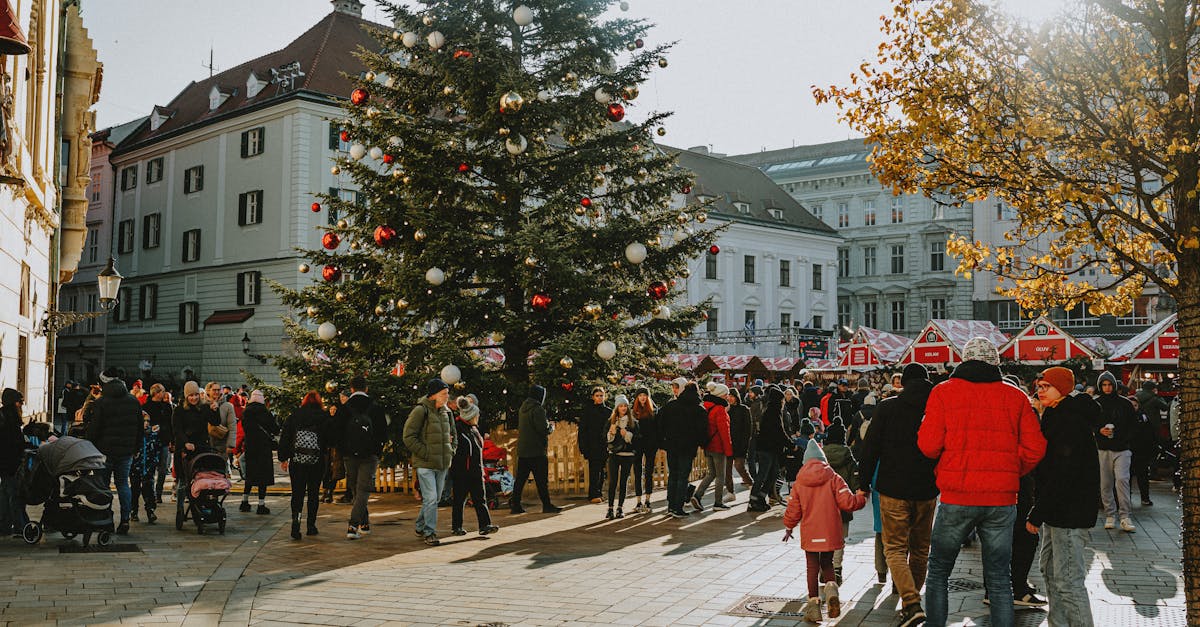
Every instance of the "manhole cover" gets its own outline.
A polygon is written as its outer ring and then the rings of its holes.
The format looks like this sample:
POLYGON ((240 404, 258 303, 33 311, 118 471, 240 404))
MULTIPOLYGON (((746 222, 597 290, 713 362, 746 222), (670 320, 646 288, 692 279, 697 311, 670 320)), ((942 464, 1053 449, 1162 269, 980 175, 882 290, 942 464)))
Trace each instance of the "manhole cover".
POLYGON ((746 597, 725 613, 729 615, 755 617, 801 617, 806 599, 778 597, 755 596, 751 595, 746 597))
POLYGON ((961 592, 968 591, 981 590, 985 587, 982 583, 974 580, 966 579, 948 579, 948 590, 951 592, 961 592))
POLYGON ((112 544, 105 546, 100 546, 96 544, 92 544, 86 547, 76 544, 68 544, 59 546, 59 550, 60 554, 82 553, 108 553, 131 552, 140 552, 140 548, 135 544, 112 544))

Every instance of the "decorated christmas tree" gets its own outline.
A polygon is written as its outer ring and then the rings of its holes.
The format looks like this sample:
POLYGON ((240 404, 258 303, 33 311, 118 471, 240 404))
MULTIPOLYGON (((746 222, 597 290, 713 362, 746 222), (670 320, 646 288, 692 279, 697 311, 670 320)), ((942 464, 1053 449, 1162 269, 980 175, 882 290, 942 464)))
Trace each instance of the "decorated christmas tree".
POLYGON ((687 274, 687 263, 712 246, 716 232, 704 226, 703 207, 686 205, 692 176, 653 143, 667 115, 653 112, 638 124, 625 118, 639 103, 639 88, 651 70, 667 66, 665 45, 647 45, 648 23, 623 17, 628 4, 599 0, 449 0, 391 7, 397 29, 378 29, 381 51, 360 51, 366 68, 347 102, 345 119, 335 120, 348 147, 331 166, 336 175, 352 180, 358 191, 354 200, 324 195, 313 210, 334 212, 338 219, 300 269, 314 272, 314 283, 299 291, 279 290, 298 316, 287 328, 297 354, 278 359, 289 398, 310 387, 336 389, 354 374, 366 374, 372 389, 398 408, 414 403, 425 380, 435 376, 480 395, 490 413, 517 405, 534 382, 549 388, 558 402, 573 403, 591 384, 662 372, 661 357, 702 320, 702 309, 682 304, 674 280, 687 274))

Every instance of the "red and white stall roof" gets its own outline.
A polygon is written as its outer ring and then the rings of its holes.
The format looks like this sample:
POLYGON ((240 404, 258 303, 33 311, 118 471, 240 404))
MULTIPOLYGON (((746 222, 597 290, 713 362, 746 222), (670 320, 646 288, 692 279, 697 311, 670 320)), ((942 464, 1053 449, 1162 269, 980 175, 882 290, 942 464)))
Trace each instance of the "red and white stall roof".
POLYGON ((1039 316, 999 350, 1001 359, 1036 365, 1050 365, 1074 358, 1096 359, 1097 355, 1094 351, 1079 340, 1066 332, 1045 316, 1039 316))
POLYGON ((849 343, 843 350, 838 363, 839 368, 865 370, 895 364, 904 353, 911 343, 909 338, 864 326, 860 326, 855 332, 849 343))
POLYGON ((793 357, 777 357, 773 358, 760 358, 766 369, 772 372, 788 372, 794 370, 803 363, 801 359, 793 357))
POLYGON ((817 371, 823 372, 832 371, 837 371, 841 369, 838 364, 838 360, 834 359, 819 359, 816 358, 807 360, 806 370, 817 371))
POLYGON ((991 321, 968 320, 931 319, 901 357, 898 363, 941 364, 956 364, 962 362, 962 351, 967 341, 975 337, 985 337, 999 348, 1010 340, 991 321))
POLYGON ((1107 357, 1113 354, 1117 350, 1117 345, 1103 337, 1095 336, 1076 338, 1100 357, 1107 357))
POLYGON ((689 371, 695 371, 709 356, 705 354, 670 354, 666 356, 668 360, 673 362, 683 369, 689 371))
POLYGON ((722 356, 710 356, 712 363, 715 364, 717 369, 724 371, 739 371, 754 370, 761 371, 766 370, 765 366, 761 360, 755 355, 724 355, 722 356))
POLYGON ((1179 336, 1176 328, 1177 314, 1172 314, 1119 346, 1108 359, 1109 362, 1136 365, 1177 365, 1179 358, 1179 336))

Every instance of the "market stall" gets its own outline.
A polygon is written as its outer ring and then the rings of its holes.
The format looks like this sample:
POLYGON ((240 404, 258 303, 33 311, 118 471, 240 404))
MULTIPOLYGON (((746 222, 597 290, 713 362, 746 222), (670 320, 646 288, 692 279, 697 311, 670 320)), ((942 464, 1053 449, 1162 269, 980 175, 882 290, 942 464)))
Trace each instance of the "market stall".
POLYGON ((1176 328, 1177 314, 1172 314, 1117 347, 1107 359, 1108 364, 1120 366, 1124 381, 1136 380, 1172 378, 1178 369, 1179 357, 1179 336, 1176 328))
POLYGON ((912 342, 909 338, 864 326, 860 326, 853 335, 850 341, 842 350, 838 365, 841 370, 866 371, 895 365, 912 342))
POLYGON ((907 348, 898 361, 902 364, 916 363, 926 365, 947 367, 963 362, 962 352, 967 341, 975 337, 985 337, 999 348, 1007 343, 1009 338, 990 321, 968 320, 934 319, 930 321, 907 348))
POLYGON ((1097 369, 1103 366, 1094 363, 1100 361, 1096 352, 1081 341, 1065 331, 1047 317, 1042 315, 1032 321, 1000 349, 1000 356, 1002 360, 1018 362, 1028 365, 1054 365, 1069 359, 1085 359, 1092 360, 1097 369))

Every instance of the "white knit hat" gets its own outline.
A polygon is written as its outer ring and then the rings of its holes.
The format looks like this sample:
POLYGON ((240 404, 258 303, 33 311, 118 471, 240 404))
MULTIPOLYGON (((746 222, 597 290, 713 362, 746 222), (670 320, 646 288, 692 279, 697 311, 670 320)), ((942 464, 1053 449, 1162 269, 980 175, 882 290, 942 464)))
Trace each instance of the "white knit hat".
POLYGON ((725 385, 720 383, 716 383, 709 390, 711 394, 718 397, 723 398, 729 394, 729 388, 725 385))
POLYGON ((981 361, 996 366, 1000 365, 1000 359, 997 348, 989 339, 982 337, 976 337, 969 340, 965 345, 963 351, 963 357, 965 361, 976 360, 981 361))

